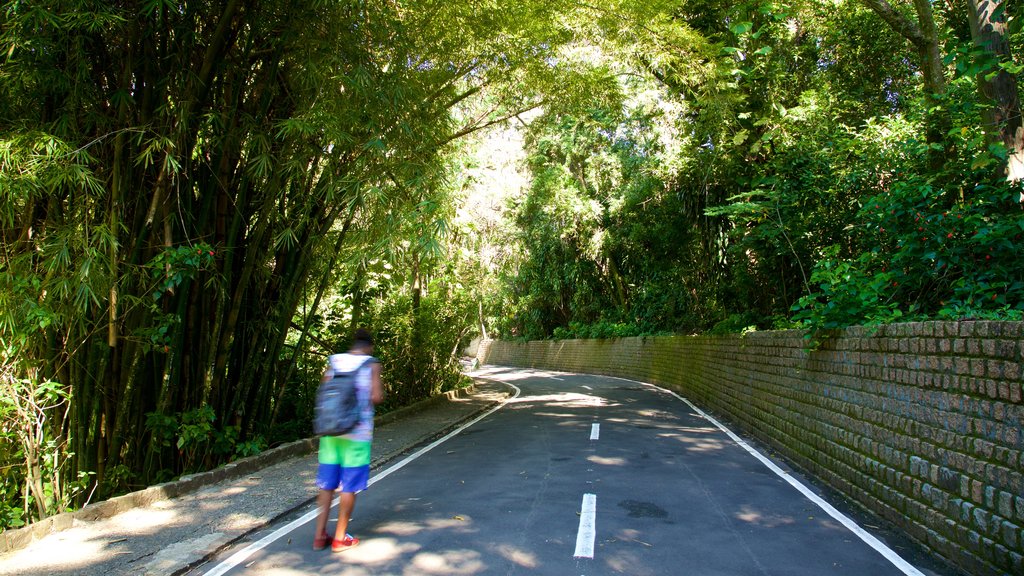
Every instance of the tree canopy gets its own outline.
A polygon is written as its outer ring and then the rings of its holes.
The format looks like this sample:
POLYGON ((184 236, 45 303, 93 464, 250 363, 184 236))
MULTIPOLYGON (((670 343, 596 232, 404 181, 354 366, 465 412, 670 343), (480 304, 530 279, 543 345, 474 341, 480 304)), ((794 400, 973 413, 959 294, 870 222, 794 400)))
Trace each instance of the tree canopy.
POLYGON ((589 5, 585 39, 592 58, 617 79, 595 97, 568 108, 549 108, 525 130, 531 186, 513 211, 517 224, 511 234, 524 248, 506 295, 508 313, 495 313, 506 337, 592 337, 801 326, 814 330, 920 318, 1020 318, 1024 275, 1016 254, 1022 230, 1019 177, 1014 167, 1021 148, 1014 48, 1019 41, 1019 21, 1001 5, 864 2, 693 2, 631 6, 589 5))
POLYGON ((0 419, 0 527, 16 526, 87 502, 207 467, 307 434, 323 355, 344 347, 354 326, 370 325, 377 334, 389 389, 386 410, 462 384, 457 355, 470 337, 596 337, 798 326, 813 330, 916 318, 1019 318, 1024 309, 1020 204, 1019 17, 1002 2, 827 0, 513 2, 355 1, 4 2, 0 30, 0 419), (507 159, 494 135, 522 144, 522 162, 507 159), (506 192, 480 203, 482 187, 506 192))

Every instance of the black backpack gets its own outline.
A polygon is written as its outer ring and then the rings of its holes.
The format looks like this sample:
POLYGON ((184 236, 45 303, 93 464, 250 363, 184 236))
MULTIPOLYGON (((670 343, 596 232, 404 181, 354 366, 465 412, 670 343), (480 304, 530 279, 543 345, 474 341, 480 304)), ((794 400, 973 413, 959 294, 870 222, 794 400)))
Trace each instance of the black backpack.
POLYGON ((359 371, 371 358, 369 356, 350 371, 343 372, 335 371, 333 377, 320 385, 317 394, 313 426, 315 436, 336 436, 348 433, 360 422, 362 409, 357 397, 356 384, 356 376, 359 371))

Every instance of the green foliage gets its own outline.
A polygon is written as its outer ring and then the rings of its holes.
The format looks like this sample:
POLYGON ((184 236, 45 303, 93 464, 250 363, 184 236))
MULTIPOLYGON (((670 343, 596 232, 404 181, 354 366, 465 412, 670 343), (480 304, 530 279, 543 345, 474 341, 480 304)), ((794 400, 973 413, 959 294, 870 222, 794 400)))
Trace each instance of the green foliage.
POLYGON ((583 325, 573 322, 566 328, 556 327, 551 337, 555 339, 604 339, 621 338, 637 336, 654 335, 636 326, 621 322, 614 322, 602 320, 589 325, 583 325))
MULTIPOLYGON (((257 454, 267 448, 267 443, 260 435, 245 441, 240 440, 240 427, 234 426, 216 427, 216 413, 208 404, 196 409, 171 415, 154 412, 146 414, 146 426, 153 448, 158 452, 171 447, 178 451, 179 457, 176 461, 179 468, 170 470, 164 469, 162 476, 170 476, 207 470, 234 459, 257 454)), ((109 487, 114 493, 128 484, 120 479, 134 477, 130 470, 124 469, 115 477, 108 476, 109 487)))
POLYGON ((3 495, 3 501, 0 505, 0 529, 9 529, 21 527, 25 525, 24 512, 20 507, 11 504, 17 501, 17 494, 6 494, 3 495))
MULTIPOLYGON (((528 338, 605 336, 661 330, 726 333, 798 325, 814 329, 922 318, 1019 318, 1021 272, 1011 255, 1017 250, 1020 215, 1018 191, 1001 180, 1008 150, 979 128, 987 105, 977 97, 978 79, 1016 68, 1016 63, 998 60, 951 27, 943 35, 946 63, 953 75, 940 104, 921 91, 918 58, 861 2, 846 2, 840 10, 822 10, 818 2, 781 4, 754 0, 740 3, 703 2, 678 9, 669 20, 659 19, 657 4, 598 20, 608 70, 627 65, 636 74, 650 73, 658 87, 632 77, 621 82, 623 107, 556 111, 533 122, 529 141, 532 188, 517 206, 523 259, 507 281, 503 334, 528 338), (934 126, 944 126, 944 143, 929 141, 934 126), (713 65, 689 69, 699 52, 713 65), (645 37, 630 28, 642 11, 645 37), (655 106, 646 105, 640 95, 655 92, 655 106), (686 38, 673 54, 663 47, 686 38)), ((949 6, 938 17, 964 18, 949 6)))
POLYGON ((460 283, 454 267, 440 272, 434 280, 417 292, 406 282, 407 277, 393 274, 388 264, 372 275, 362 286, 376 297, 370 299, 364 294, 366 308, 356 312, 351 299, 339 299, 317 332, 337 343, 329 348, 315 347, 312 353, 301 357, 295 382, 283 397, 277 423, 264 432, 272 444, 308 437, 311 432, 314 396, 324 367, 323 360, 326 355, 346 350, 350 343, 349 327, 354 313, 359 317, 359 325, 368 326, 375 337, 375 356, 381 360, 385 399, 376 411, 383 413, 468 384, 459 364, 459 355, 473 326, 477 308, 473 293, 460 283))
MULTIPOLYGON (((923 319, 1021 319, 1024 308, 1024 270, 1017 257, 1024 228, 1019 184, 1007 183, 1002 172, 1008 154, 1001 143, 988 141, 978 128, 986 106, 977 99, 977 78, 1000 69, 999 63, 961 39, 947 38, 946 61, 955 72, 944 101, 952 125, 945 137, 945 165, 937 170, 927 162, 928 149, 910 132, 899 130, 880 138, 861 138, 872 147, 857 146, 853 163, 873 185, 858 188, 857 213, 844 219, 850 223, 844 240, 819 247, 809 289, 794 306, 794 318, 813 330, 923 319)), ((896 117, 868 124, 862 135, 871 136, 871 128, 892 126, 896 117)))
POLYGON ((856 324, 878 324, 904 319, 936 318, 953 319, 1018 319, 1024 317, 1024 265, 1019 257, 1024 231, 1024 216, 1019 209, 1020 187, 997 180, 973 185, 960 200, 958 191, 951 202, 948 192, 937 190, 925 179, 910 179, 897 182, 885 193, 868 199, 858 215, 872 238, 856 258, 840 259, 838 247, 831 249, 816 267, 811 279, 817 290, 799 301, 797 318, 816 328, 833 328, 856 324))
POLYGON ((205 243, 200 243, 190 246, 181 246, 166 248, 155 256, 147 266, 150 270, 151 277, 155 282, 155 286, 152 291, 152 300, 158 300, 166 293, 171 292, 185 281, 193 279, 202 271, 211 269, 214 264, 215 252, 212 247, 205 243))
POLYGON ((236 458, 243 458, 256 455, 266 450, 268 446, 266 441, 261 436, 254 439, 237 443, 234 447, 234 451, 233 456, 236 458))
MULTIPOLYGON (((25 525, 28 519, 23 506, 24 462, 19 440, 14 430, 5 424, 0 430, 0 529, 15 528, 25 525)), ((6 422, 10 412, 8 407, 0 405, 0 421, 6 422)))
POLYGON ((146 413, 146 419, 145 426, 151 437, 152 445, 158 449, 170 447, 175 440, 179 424, 177 418, 156 412, 146 413))
POLYGON ((383 411, 407 405, 440 393, 462 387, 467 383, 458 361, 464 336, 471 325, 475 310, 473 304, 450 292, 435 294, 428 291, 416 310, 409 295, 395 295, 374 311, 370 323, 377 335, 379 355, 382 363, 382 379, 388 383, 383 411))
POLYGON ((26 378, 14 378, 9 371, 11 364, 5 359, 4 369, 0 376, 0 465, 5 471, 0 487, 0 523, 0 528, 20 526, 27 522, 71 509, 76 496, 86 490, 90 474, 82 471, 76 473, 70 465, 73 454, 69 451, 66 441, 57 434, 59 423, 65 418, 70 397, 66 388, 59 383, 49 380, 41 382, 26 378), (21 507, 16 503, 27 493, 21 507))
POLYGON ((776 315, 766 318, 750 310, 744 313, 732 314, 714 325, 707 333, 715 335, 746 333, 759 330, 777 330, 788 329, 797 327, 796 323, 781 315, 776 315))
POLYGON ((123 464, 119 464, 112 467, 107 470, 105 480, 109 493, 114 494, 123 494, 131 491, 135 481, 136 476, 129 467, 123 464))
MULTIPOLYGON (((66 439, 71 462, 61 481, 71 486, 82 471, 95 471, 96 497, 206 466, 301 432, 289 418, 308 423, 306 407, 323 358, 309 359, 332 345, 311 340, 325 335, 316 324, 324 308, 344 310, 346 329, 366 319, 379 294, 406 296, 439 277, 456 277, 442 266, 455 250, 445 244, 452 216, 450 159, 460 138, 533 106, 539 99, 525 87, 550 71, 544 55, 567 39, 550 3, 328 3, 313 1, 224 4, 149 1, 135 4, 5 2, 0 27, 0 220, 0 324, 5 375, 59 381, 76 392, 64 419, 51 419, 50 437, 66 439), (376 286, 363 282, 361 254, 370 254, 400 273, 376 286)), ((427 389, 455 386, 449 358, 468 328, 461 317, 438 350, 415 362, 435 381, 415 384, 427 389)), ((581 95, 595 74, 573 74, 581 95)), ((416 319, 409 337, 433 328, 427 320, 416 319)), ((28 476, 6 475, 24 489, 28 476)))

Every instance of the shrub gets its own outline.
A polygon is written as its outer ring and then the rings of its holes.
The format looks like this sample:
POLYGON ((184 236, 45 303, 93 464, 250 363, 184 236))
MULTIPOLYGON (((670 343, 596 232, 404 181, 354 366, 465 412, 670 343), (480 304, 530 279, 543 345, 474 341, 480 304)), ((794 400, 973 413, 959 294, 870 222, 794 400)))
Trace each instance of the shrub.
POLYGON ((810 281, 816 290, 798 301, 796 318, 815 328, 829 329, 856 324, 875 324, 920 318, 969 319, 1020 319, 1024 313, 1024 261, 1019 257, 1024 231, 1024 215, 1019 204, 1020 186, 1001 182, 979 183, 960 197, 959 190, 939 189, 924 178, 912 178, 893 184, 888 191, 867 200, 858 215, 873 244, 856 257, 842 259, 838 245, 831 247, 815 267, 810 281))

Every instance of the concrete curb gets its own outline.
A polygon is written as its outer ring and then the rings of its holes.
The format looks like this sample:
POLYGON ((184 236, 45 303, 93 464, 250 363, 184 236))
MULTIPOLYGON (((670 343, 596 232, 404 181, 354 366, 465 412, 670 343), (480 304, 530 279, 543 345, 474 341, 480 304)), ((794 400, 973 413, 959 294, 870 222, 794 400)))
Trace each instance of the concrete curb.
MULTIPOLYGON (((0 555, 27 547, 32 542, 49 534, 72 528, 76 522, 89 522, 108 518, 135 508, 144 507, 160 501, 176 498, 216 483, 241 477, 277 463, 314 452, 318 445, 317 438, 307 438, 279 446, 250 457, 229 463, 210 471, 188 475, 173 481, 157 485, 88 505, 79 510, 55 515, 22 528, 7 530, 0 534, 0 555)), ((458 390, 449 391, 405 407, 387 413, 375 418, 375 426, 382 426, 429 409, 443 403, 468 396, 475 392, 475 384, 458 390)), ((387 460, 374 462, 375 467, 385 464, 387 460)))

